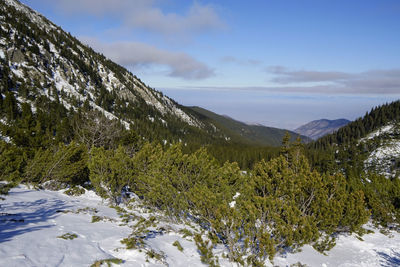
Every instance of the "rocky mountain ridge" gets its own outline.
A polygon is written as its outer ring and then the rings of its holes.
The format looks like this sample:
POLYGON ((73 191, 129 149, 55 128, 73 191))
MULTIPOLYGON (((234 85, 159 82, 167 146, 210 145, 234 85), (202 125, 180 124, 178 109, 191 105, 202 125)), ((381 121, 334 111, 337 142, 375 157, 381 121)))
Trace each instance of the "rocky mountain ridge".
POLYGON ((348 124, 350 121, 346 119, 329 120, 327 119, 321 119, 319 120, 315 120, 310 122, 295 129, 294 132, 295 132, 299 134, 307 136, 315 140, 325 135, 332 133, 342 127, 348 124))

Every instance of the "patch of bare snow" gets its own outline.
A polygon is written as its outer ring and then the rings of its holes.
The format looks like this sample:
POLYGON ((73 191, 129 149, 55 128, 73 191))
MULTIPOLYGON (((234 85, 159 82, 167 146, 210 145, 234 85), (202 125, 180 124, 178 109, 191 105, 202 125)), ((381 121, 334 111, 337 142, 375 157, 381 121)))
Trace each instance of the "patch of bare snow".
POLYGON ((23 72, 19 67, 18 69, 18 65, 15 65, 11 67, 11 70, 14 74, 15 75, 19 78, 24 78, 24 74, 23 72))
POLYGON ((388 124, 369 134, 365 137, 360 140, 362 141, 369 140, 384 134, 393 132, 395 125, 393 124, 388 124))
POLYGON ((374 167, 382 174, 388 176, 392 176, 391 169, 393 163, 395 163, 395 160, 400 158, 400 140, 391 140, 374 150, 365 161, 364 164, 366 168, 374 167))

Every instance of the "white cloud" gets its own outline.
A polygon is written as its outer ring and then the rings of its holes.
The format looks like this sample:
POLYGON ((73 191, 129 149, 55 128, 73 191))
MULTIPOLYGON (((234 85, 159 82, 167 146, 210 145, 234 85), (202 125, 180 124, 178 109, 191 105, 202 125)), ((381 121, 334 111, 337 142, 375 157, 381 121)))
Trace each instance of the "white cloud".
POLYGON ((203 63, 200 62, 188 55, 180 52, 173 52, 162 50, 157 47, 138 42, 125 42, 103 43, 95 39, 85 38, 81 38, 86 43, 109 58, 117 63, 128 67, 131 66, 138 66, 159 65, 166 66, 170 69, 168 75, 172 77, 177 77, 189 80, 204 79, 215 75, 213 70, 203 63))
POLYGON ((293 71, 281 66, 273 66, 267 68, 267 72, 276 76, 270 81, 280 84, 289 84, 292 86, 278 87, 280 91, 295 92, 326 93, 338 93, 361 94, 400 94, 400 69, 378 70, 372 70, 356 73, 352 73, 329 71, 311 71, 305 70, 293 71), (310 83, 313 85, 307 86, 301 85, 305 83, 310 83))
POLYGON ((189 35, 201 32, 206 31, 224 28, 224 24, 218 15, 214 7, 210 5, 205 5, 195 2, 182 14, 171 12, 165 12, 159 5, 166 1, 144 0, 60 0, 55 1, 45 0, 41 1, 47 1, 49 5, 55 6, 60 12, 72 15, 79 14, 88 14, 96 16, 112 17, 117 20, 120 20, 123 26, 130 28, 137 28, 168 36, 175 35, 189 35))
POLYGON ((272 66, 267 68, 267 71, 278 76, 273 79, 274 82, 285 84, 300 82, 315 82, 338 81, 349 78, 351 75, 347 73, 342 72, 338 72, 330 71, 332 72, 312 71, 301 70, 299 71, 291 71, 286 68, 282 66, 272 66))

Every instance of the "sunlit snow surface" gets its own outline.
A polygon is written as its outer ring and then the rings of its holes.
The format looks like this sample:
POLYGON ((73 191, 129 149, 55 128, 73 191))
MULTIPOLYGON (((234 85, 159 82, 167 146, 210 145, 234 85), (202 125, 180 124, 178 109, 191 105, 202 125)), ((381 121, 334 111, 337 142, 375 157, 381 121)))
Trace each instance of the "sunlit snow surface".
MULTIPOLYGON (((92 192, 88 192, 84 195, 77 197, 70 197, 58 191, 32 190, 22 185, 11 190, 5 200, 0 202, 0 266, 89 266, 97 260, 113 258, 119 258, 124 260, 122 266, 165 266, 164 264, 152 259, 147 259, 146 252, 133 249, 127 250, 120 241, 131 234, 132 230, 129 226, 120 226, 122 222, 116 211, 110 207, 92 192), (93 215, 111 218, 112 221, 91 222, 93 215), (72 240, 65 240, 57 237, 67 233, 75 234, 79 237, 72 240), (80 209, 87 210, 76 213, 80 209)), ((202 266, 198 252, 195 244, 182 237, 179 233, 171 232, 146 239, 146 243, 157 252, 161 250, 166 253, 166 263, 170 266, 202 266), (177 239, 184 248, 183 253, 172 245, 177 239)), ((143 216, 148 217, 148 213, 143 216)))
MULTIPOLYGON (((121 266, 164 266, 163 263, 152 260, 146 262, 146 254, 137 250, 128 250, 120 243, 121 239, 128 237, 132 230, 129 226, 120 226, 121 220, 114 209, 110 208, 97 196, 92 192, 88 192, 84 195, 77 197, 70 197, 60 192, 43 190, 37 191, 20 186, 11 190, 9 194, 4 201, 0 201, 0 266, 89 266, 97 260, 116 257, 124 260, 121 266), (91 222, 93 215, 110 217, 112 221, 91 222), (57 237, 67 233, 76 234, 77 238, 70 240, 65 240, 57 237), (75 211, 86 209, 78 213, 75 211)), ((363 235, 364 242, 357 239, 355 235, 349 236, 342 235, 338 239, 337 244, 326 256, 319 253, 309 246, 304 246, 301 253, 279 255, 275 257, 273 265, 286 266, 299 262, 308 266, 400 266, 400 234, 393 232, 388 237, 375 230, 375 234, 363 235)), ((203 266, 200 261, 200 257, 194 242, 184 238, 180 233, 172 231, 168 233, 148 238, 145 243, 156 251, 164 251, 166 258, 166 263, 170 266, 203 266), (184 249, 183 253, 171 244, 177 239, 184 249)), ((223 259, 219 256, 221 266, 236 266, 223 259)), ((220 255, 225 249, 220 246, 213 252, 220 255)), ((268 261, 267 266, 273 266, 268 261)))

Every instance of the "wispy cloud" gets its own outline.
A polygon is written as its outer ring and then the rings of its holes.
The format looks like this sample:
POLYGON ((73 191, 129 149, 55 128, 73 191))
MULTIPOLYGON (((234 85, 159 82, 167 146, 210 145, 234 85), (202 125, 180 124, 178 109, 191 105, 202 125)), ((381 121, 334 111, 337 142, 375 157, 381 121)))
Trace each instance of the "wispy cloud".
POLYGON ((189 80, 195 80, 204 79, 215 75, 213 70, 203 63, 198 61, 187 54, 179 52, 171 52, 166 50, 162 50, 154 46, 138 42, 125 42, 103 43, 96 39, 88 38, 81 38, 83 42, 87 43, 96 50, 102 53, 117 63, 128 67, 158 65, 166 66, 170 69, 168 75, 172 77, 177 77, 189 80))
POLYGON ((279 90, 291 92, 329 93, 366 94, 400 94, 400 69, 376 70, 369 70, 364 72, 354 73, 328 71, 290 70, 282 66, 271 66, 266 69, 267 72, 275 76, 270 80, 279 85, 279 90), (290 86, 282 87, 282 85, 292 85, 290 86), (305 83, 310 84, 306 86, 305 83))
POLYGON ((220 61, 223 63, 235 64, 239 65, 254 66, 258 66, 262 64, 262 62, 258 60, 254 59, 243 59, 232 56, 225 56, 220 59, 220 61))
POLYGON ((282 66, 272 66, 267 68, 268 72, 276 75, 277 76, 271 80, 274 82, 284 84, 294 83, 311 82, 332 82, 344 80, 350 78, 350 74, 342 72, 336 72, 308 71, 304 70, 296 71, 291 71, 286 68, 282 66))
POLYGON ((61 12, 72 15, 79 14, 88 14, 96 16, 111 17, 121 22, 124 27, 132 28, 137 28, 168 36, 175 35, 190 35, 206 31, 225 28, 225 25, 212 5, 203 5, 195 1, 183 14, 171 12, 165 12, 159 5, 163 1, 147 0, 60 0, 55 1, 51 0, 43 0, 54 6, 61 12))

